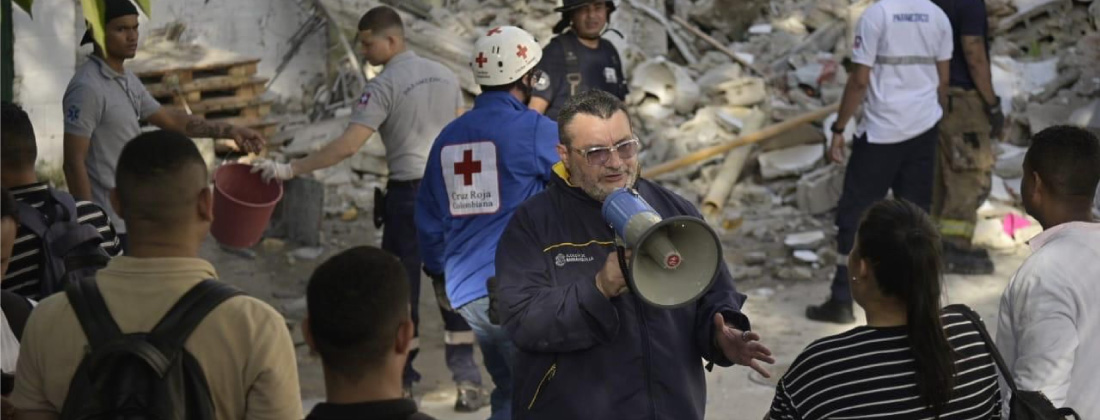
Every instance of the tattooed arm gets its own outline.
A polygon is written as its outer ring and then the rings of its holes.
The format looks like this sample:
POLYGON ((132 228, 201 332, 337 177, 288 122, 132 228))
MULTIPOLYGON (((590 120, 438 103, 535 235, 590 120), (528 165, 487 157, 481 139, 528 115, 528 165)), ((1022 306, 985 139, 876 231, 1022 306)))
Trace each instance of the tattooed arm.
POLYGON ((177 131, 190 137, 197 138, 234 139, 241 149, 250 152, 255 152, 260 150, 266 141, 259 133, 247 128, 219 122, 208 121, 200 117, 189 115, 180 111, 162 107, 148 118, 149 122, 163 129, 177 131))

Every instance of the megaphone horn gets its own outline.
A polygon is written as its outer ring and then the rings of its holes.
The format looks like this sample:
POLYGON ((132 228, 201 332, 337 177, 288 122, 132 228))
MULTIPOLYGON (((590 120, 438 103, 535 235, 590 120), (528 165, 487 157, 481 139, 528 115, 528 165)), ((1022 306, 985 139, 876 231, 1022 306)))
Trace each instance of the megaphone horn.
POLYGON ((716 233, 702 220, 688 216, 677 216, 664 219, 634 190, 623 188, 612 192, 605 200, 602 210, 604 218, 612 227, 621 241, 635 251, 624 274, 632 291, 648 304, 659 307, 672 308, 689 304, 703 295, 713 283, 720 266, 721 258, 721 247, 716 233))

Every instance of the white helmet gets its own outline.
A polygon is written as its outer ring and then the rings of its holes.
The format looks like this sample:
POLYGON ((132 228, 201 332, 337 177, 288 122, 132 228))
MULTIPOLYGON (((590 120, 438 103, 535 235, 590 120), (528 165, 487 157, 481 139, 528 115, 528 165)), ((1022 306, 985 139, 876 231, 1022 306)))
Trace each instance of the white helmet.
POLYGON ((476 83, 485 86, 499 86, 508 84, 520 79, 538 64, 542 56, 542 49, 532 36, 524 30, 514 26, 499 26, 491 29, 475 42, 473 55, 469 64, 473 72, 476 83))

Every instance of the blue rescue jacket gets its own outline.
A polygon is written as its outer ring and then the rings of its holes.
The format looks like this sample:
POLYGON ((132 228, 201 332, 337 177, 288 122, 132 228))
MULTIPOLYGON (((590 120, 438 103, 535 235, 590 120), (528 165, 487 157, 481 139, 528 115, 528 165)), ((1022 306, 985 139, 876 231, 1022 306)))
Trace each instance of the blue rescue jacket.
MULTIPOLYGON (((551 186, 519 207, 501 238, 497 252, 500 316, 517 347, 514 369, 513 414, 515 419, 648 419, 703 420, 706 395, 703 359, 725 367, 733 364, 714 346, 714 314, 721 313, 727 322, 742 330, 750 329, 748 318, 739 312, 745 296, 737 292, 724 262, 712 288, 694 304, 670 310, 648 306, 630 292, 607 300, 595 287, 595 277, 614 248, 614 233, 601 216, 601 204, 570 184, 564 166, 558 163, 551 186)), ((695 207, 679 196, 647 180, 639 179, 634 188, 663 217, 686 215, 701 217, 695 207)))
POLYGON ((494 259, 499 238, 516 208, 525 200, 543 190, 549 181, 552 167, 559 159, 556 148, 559 142, 556 122, 531 110, 508 92, 484 92, 475 99, 474 108, 445 127, 432 146, 418 193, 415 214, 420 250, 425 268, 432 273, 445 273, 448 299, 455 308, 487 295, 486 280, 495 274, 494 259))

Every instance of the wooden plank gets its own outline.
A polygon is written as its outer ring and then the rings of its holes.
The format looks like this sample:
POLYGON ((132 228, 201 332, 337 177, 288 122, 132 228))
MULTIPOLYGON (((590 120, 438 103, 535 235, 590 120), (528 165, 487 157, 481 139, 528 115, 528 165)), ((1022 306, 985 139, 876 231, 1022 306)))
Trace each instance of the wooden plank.
POLYGON ((162 83, 168 78, 172 76, 178 77, 181 86, 194 80, 218 77, 230 77, 245 78, 256 74, 258 60, 241 63, 223 64, 211 66, 186 68, 164 69, 139 73, 134 72, 144 84, 148 85, 162 83))
MULTIPOLYGON (((182 95, 189 105, 197 103, 216 99, 233 98, 249 99, 260 96, 266 91, 264 85, 264 80, 258 78, 254 83, 222 89, 195 90, 185 91, 182 95)), ((157 87, 156 91, 149 90, 153 97, 163 104, 183 105, 180 96, 168 89, 166 86, 161 85, 157 87)))
POLYGON ((258 106, 264 104, 270 105, 271 101, 256 97, 241 98, 237 97, 225 97, 223 98, 218 98, 189 103, 192 112, 196 114, 233 109, 241 109, 253 106, 258 106))
MULTIPOLYGON (((248 118, 261 119, 265 117, 270 113, 271 107, 271 101, 254 98, 253 100, 258 102, 235 107, 229 106, 224 106, 217 109, 202 109, 202 111, 196 111, 192 107, 192 115, 213 120, 217 120, 227 118, 248 118)), ((183 106, 175 105, 166 105, 167 107, 184 112, 183 106)), ((237 98, 227 98, 231 100, 237 98)))
MULTIPOLYGON (((266 78, 251 76, 238 77, 234 76, 219 76, 206 78, 195 79, 185 83, 181 82, 179 86, 180 91, 187 93, 198 91, 221 90, 258 84, 263 84, 267 82, 266 78)), ((162 81, 158 83, 146 84, 146 89, 154 96, 163 96, 173 94, 171 85, 162 81)))

